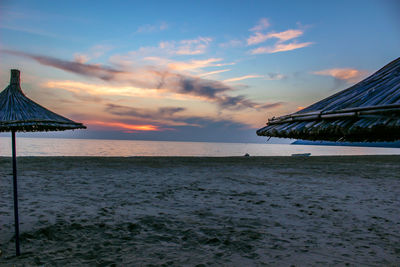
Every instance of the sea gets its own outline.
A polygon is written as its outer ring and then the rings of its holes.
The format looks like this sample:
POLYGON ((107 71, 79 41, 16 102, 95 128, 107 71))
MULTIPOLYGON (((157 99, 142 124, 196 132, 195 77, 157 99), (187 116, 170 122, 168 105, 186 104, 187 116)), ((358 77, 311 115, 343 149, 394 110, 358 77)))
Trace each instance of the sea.
MULTIPOLYGON (((400 155, 400 148, 353 147, 349 146, 328 146, 306 145, 276 144, 264 143, 265 144, 249 143, 227 143, 205 142, 183 142, 161 141, 121 140, 73 139, 53 138, 37 138, 17 137, 16 142, 17 152, 17 156, 84 156, 117 157, 154 156, 183 156, 206 157, 218 157, 243 156, 247 154, 250 156, 290 156, 293 154, 298 154, 309 153, 313 156, 346 155, 400 155)), ((0 156, 11 156, 11 137, 0 137, 0 156)))

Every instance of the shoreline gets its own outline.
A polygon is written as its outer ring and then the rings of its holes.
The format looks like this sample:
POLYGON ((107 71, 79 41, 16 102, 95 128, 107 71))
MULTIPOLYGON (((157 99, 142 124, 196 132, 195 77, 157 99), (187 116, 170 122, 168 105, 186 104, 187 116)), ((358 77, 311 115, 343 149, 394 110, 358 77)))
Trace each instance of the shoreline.
MULTIPOLYGON (((137 158, 148 158, 148 159, 152 158, 156 159, 169 158, 197 158, 201 159, 216 158, 246 158, 244 159, 254 158, 258 159, 263 158, 267 159, 270 158, 293 158, 293 156, 282 155, 264 156, 246 156, 242 155, 238 156, 179 156, 181 155, 175 156, 116 156, 46 156, 48 155, 42 156, 18 156, 17 154, 17 158, 28 158, 26 159, 35 158, 72 158, 70 159, 77 158, 112 158, 116 159, 137 158)), ((378 157, 387 158, 392 157, 400 159, 400 154, 379 154, 373 155, 367 154, 369 155, 313 155, 301 157, 302 159, 307 158, 367 158, 378 157)), ((1 159, 13 158, 10 156, 0 156, 0 160, 1 159)), ((298 156, 294 158, 299 158, 298 156)))

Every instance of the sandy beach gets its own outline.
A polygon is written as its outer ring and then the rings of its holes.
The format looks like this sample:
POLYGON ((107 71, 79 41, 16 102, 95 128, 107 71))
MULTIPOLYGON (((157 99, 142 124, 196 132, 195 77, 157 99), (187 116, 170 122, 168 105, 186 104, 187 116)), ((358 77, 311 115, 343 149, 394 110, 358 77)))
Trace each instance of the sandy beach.
POLYGON ((345 157, 247 157, 222 158, 154 157, 114 158, 86 157, 18 157, 21 243, 22 256, 14 258, 12 182, 11 158, 0 158, 0 266, 7 266, 209 266, 325 266, 329 265, 350 266, 398 266, 400 262, 400 156, 349 156, 345 157))

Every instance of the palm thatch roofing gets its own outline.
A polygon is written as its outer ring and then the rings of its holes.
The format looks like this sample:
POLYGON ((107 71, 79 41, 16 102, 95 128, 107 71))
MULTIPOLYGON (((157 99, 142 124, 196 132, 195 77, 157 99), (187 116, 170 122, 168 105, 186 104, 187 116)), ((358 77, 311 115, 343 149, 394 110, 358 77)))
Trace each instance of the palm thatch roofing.
POLYGON ((266 126, 257 131, 257 135, 264 136, 312 140, 347 141, 372 142, 381 141, 392 141, 400 139, 400 58, 397 58, 369 77, 347 89, 337 93, 310 106, 298 112, 276 118, 269 119, 266 126))
POLYGON ((82 123, 78 123, 57 114, 41 106, 25 96, 20 87, 20 74, 19 70, 12 69, 11 74, 10 85, 0 93, 0 132, 18 131, 21 132, 52 131, 59 131, 73 129, 82 129, 86 128, 82 123))

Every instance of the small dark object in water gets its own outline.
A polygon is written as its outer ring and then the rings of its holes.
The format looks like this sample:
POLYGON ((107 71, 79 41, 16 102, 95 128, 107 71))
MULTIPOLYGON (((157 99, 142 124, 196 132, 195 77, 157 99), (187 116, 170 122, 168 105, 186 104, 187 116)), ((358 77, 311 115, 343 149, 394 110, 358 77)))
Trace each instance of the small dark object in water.
POLYGON ((248 157, 249 157, 251 156, 247 153, 243 156, 248 157))
POLYGON ((290 156, 294 156, 307 157, 311 155, 311 153, 300 153, 298 154, 293 154, 290 156))

